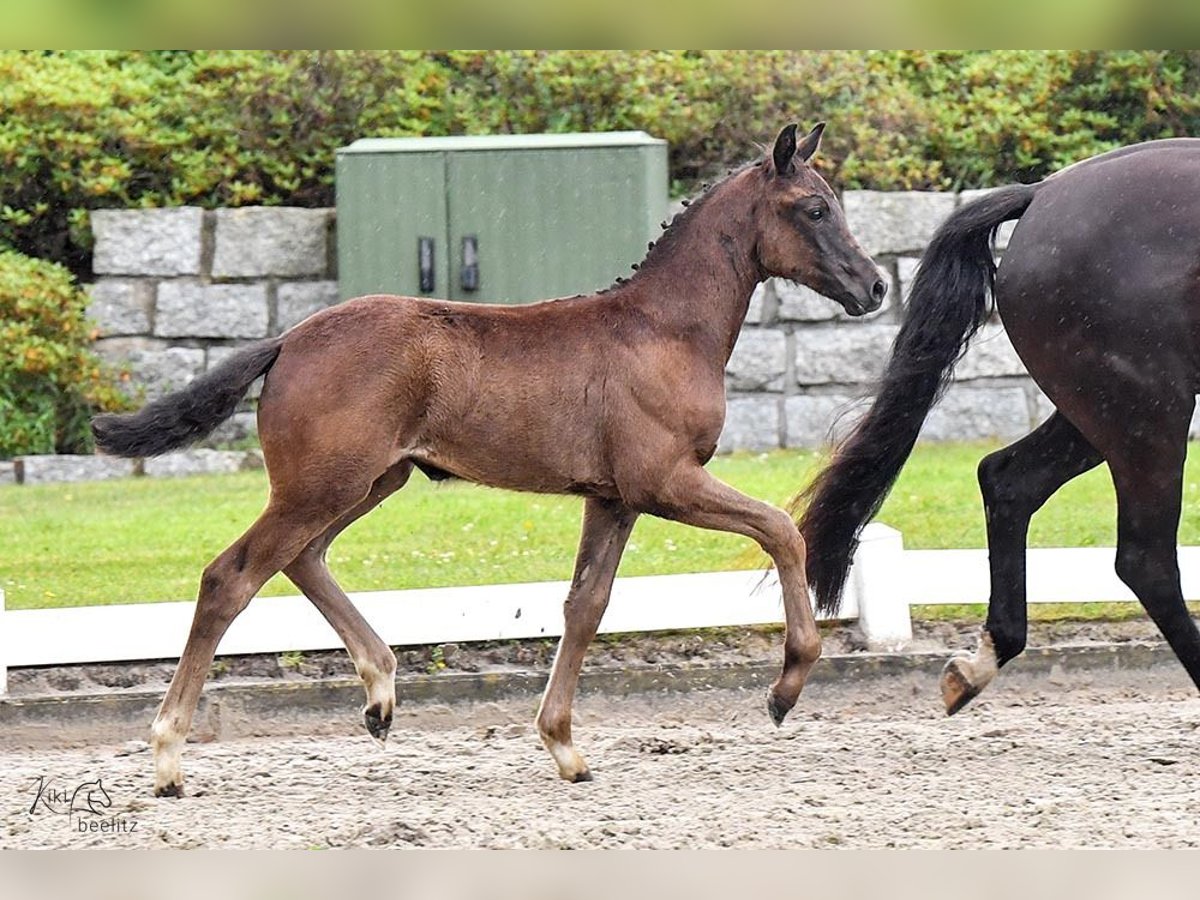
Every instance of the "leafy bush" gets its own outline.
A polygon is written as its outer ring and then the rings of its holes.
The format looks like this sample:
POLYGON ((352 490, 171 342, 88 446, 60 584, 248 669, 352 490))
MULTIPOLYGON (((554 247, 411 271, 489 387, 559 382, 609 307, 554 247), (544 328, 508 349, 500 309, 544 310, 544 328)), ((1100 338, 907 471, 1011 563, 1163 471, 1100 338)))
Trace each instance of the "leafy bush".
POLYGON ((88 424, 92 412, 126 408, 127 400, 117 388, 116 379, 87 348, 92 336, 85 318, 86 298, 64 267, 0 249, 0 401, 0 458, 7 459, 24 453, 85 452, 92 446, 88 424))
POLYGON ((818 163, 838 187, 939 190, 1038 178, 1069 162, 1128 142, 1200 132, 1200 54, 1196 51, 530 51, 26 52, 2 51, 0 63, 0 244, 64 263, 81 277, 90 273, 87 209, 188 204, 207 206, 258 204, 332 206, 334 150, 361 136, 641 129, 669 141, 671 171, 679 193, 756 153, 753 140, 768 141, 785 121, 831 122, 818 163))
POLYGON ((208 207, 255 204, 332 205, 333 150, 363 133, 412 134, 445 130, 431 115, 439 102, 441 68, 417 52, 378 54, 354 52, 272 53, 201 52, 104 52, 30 53, 3 50, 0 59, 0 183, 0 241, 31 255, 60 261, 82 276, 90 270, 89 209, 197 204, 208 207))
POLYGON ((849 52, 717 51, 616 53, 567 51, 446 53, 445 62, 455 70, 453 124, 470 133, 640 129, 669 141, 673 177, 681 183, 715 175, 728 166, 743 162, 757 153, 753 140, 771 141, 780 127, 798 118, 809 126, 823 118, 833 123, 820 162, 842 184, 892 184, 901 188, 927 184, 938 178, 939 164, 922 158, 920 136, 927 117, 916 94, 877 63, 876 55, 849 52))
POLYGON ((928 52, 896 53, 891 61, 898 76, 924 97, 931 117, 924 139, 926 157, 942 159, 947 187, 978 187, 1013 181, 1035 181, 1068 164, 1124 144, 1160 138, 1200 134, 1200 52, 1185 51, 928 52))

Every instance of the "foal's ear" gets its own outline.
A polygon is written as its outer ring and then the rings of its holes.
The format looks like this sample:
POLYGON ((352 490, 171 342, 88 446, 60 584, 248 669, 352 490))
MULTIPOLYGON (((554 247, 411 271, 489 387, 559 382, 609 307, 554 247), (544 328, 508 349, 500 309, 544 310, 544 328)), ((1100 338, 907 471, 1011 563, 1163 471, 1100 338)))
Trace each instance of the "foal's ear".
POLYGON ((804 139, 796 150, 796 154, 802 162, 807 162, 816 152, 820 144, 821 138, 827 123, 821 122, 816 125, 804 139))
POLYGON ((780 175, 790 174, 793 170, 792 161, 797 149, 796 138, 798 126, 794 123, 788 125, 779 133, 773 149, 773 160, 776 173, 780 175))

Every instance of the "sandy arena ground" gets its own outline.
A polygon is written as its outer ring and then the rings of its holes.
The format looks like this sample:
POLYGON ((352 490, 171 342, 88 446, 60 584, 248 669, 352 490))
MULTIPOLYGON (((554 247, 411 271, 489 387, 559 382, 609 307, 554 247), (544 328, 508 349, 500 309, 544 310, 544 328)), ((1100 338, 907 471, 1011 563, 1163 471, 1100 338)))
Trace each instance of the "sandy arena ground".
POLYGON ((1200 702, 1180 667, 1142 672, 1039 677, 1006 673, 971 707, 951 720, 941 714, 935 679, 922 677, 811 687, 782 730, 770 726, 758 691, 721 691, 626 698, 585 697, 579 702, 575 737, 597 776, 594 782, 572 786, 559 780, 530 723, 537 700, 401 710, 385 751, 359 732, 352 714, 329 725, 340 734, 190 744, 185 757, 188 797, 158 801, 151 796, 151 758, 143 743, 37 752, 0 751, 0 847, 659 847, 1179 847, 1200 845, 1200 702), (68 815, 62 791, 99 779, 112 803, 98 814, 68 815), (40 776, 44 801, 30 814, 40 776))

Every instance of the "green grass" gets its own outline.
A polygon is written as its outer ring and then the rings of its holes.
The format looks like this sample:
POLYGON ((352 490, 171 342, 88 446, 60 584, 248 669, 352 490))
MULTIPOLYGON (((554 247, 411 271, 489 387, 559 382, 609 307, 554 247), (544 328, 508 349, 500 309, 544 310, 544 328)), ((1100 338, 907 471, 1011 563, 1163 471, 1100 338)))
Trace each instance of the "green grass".
MULTIPOLYGON (((264 473, 249 472, 235 475, 10 488, 0 492, 0 574, 10 608, 192 598, 201 568, 251 524, 267 499, 264 473)), ((455 482, 433 484, 416 474, 408 486, 346 532, 328 553, 331 565, 343 586, 350 591, 507 582, 570 579, 583 502, 577 498, 514 494, 455 482)), ((625 555, 622 574, 652 574, 712 570, 756 564, 745 538, 698 530, 646 517, 636 528, 625 555)), ((783 503, 808 469, 810 456, 794 454, 718 461, 719 473, 759 496, 783 503)), ((295 593, 289 582, 277 576, 263 593, 295 593)))
MULTIPOLYGON (((261 471, 233 475, 0 488, 0 580, 11 608, 187 599, 193 597, 201 568, 250 524, 266 502, 266 479, 261 471)), ((434 485, 419 477, 344 534, 329 552, 331 567, 348 591, 569 579, 579 530, 581 500, 503 492, 452 482, 434 485)), ((983 519, 974 473, 978 459, 992 447, 981 445, 921 446, 910 461, 879 518, 903 531, 908 548, 984 547, 983 519)), ((619 573, 626 576, 758 567, 762 560, 748 540, 644 517, 637 524, 619 573)), ((1032 546, 1111 545, 1115 540, 1115 506, 1107 470, 1100 468, 1070 484, 1034 519, 1032 546)), ((810 478, 821 457, 808 451, 717 458, 710 471, 751 495, 782 505, 810 478)), ((1200 463, 1189 461, 1184 505, 1197 494, 1200 463)), ((1200 541, 1200 523, 1185 521, 1180 538, 1186 544, 1200 541)), ((268 594, 296 592, 280 575, 263 590, 268 594)))

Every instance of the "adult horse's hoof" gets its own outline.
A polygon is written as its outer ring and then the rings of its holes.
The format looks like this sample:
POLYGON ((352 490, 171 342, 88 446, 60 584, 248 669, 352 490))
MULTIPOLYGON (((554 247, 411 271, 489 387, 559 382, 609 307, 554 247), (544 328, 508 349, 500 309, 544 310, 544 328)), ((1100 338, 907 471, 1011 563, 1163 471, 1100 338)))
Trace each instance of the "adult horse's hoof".
POLYGON ((181 783, 173 782, 166 785, 155 788, 154 793, 155 797, 172 798, 180 798, 184 796, 184 790, 181 783))
POLYGON ((970 660, 964 657, 955 657, 948 661, 943 670, 941 678, 941 692, 947 715, 954 715, 982 691, 982 685, 976 685, 972 680, 970 670, 971 665, 970 660))
POLYGON ((364 723, 366 728, 371 737, 378 741, 381 745, 385 743, 389 732, 392 721, 391 715, 383 716, 380 705, 375 704, 363 709, 364 723))
POLYGON ((773 723, 776 727, 780 727, 793 705, 784 702, 773 691, 769 690, 767 696, 767 706, 768 712, 773 723))

